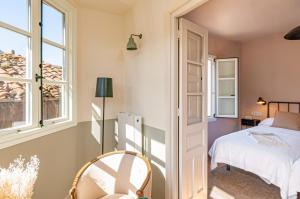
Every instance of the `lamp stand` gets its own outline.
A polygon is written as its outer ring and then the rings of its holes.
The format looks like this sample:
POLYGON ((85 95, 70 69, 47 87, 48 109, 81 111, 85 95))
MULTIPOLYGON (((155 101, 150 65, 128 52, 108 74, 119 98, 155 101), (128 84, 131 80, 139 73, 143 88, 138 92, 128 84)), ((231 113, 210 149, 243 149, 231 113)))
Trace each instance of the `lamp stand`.
POLYGON ((105 97, 103 97, 103 103, 102 118, 102 134, 101 143, 102 151, 101 151, 103 156, 104 152, 104 130, 105 116, 105 97))

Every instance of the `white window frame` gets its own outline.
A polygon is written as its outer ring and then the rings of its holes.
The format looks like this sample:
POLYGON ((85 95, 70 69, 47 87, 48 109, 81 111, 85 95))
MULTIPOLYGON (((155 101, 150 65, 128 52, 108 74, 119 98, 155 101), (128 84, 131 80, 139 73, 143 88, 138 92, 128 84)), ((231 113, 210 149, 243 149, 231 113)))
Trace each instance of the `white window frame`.
POLYGON ((238 118, 239 111, 238 106, 238 100, 239 95, 238 90, 239 92, 238 77, 239 79, 238 75, 239 59, 239 58, 235 57, 237 58, 229 58, 215 59, 216 61, 216 117, 221 118, 238 118), (234 96, 220 96, 219 93, 219 80, 223 80, 225 81, 229 80, 234 80, 235 90, 234 96), (220 78, 219 75, 219 63, 222 62, 231 62, 233 61, 235 62, 234 69, 234 77, 226 78, 220 78), (219 101, 221 99, 233 99, 234 101, 234 114, 230 115, 219 114, 219 111, 220 107, 218 107, 219 101))
MULTIPOLYGON (((23 34, 30 34, 33 39, 31 40, 32 64, 32 68, 30 76, 31 79, 26 79, 24 80, 32 82, 32 95, 31 108, 32 114, 30 114, 32 123, 25 127, 23 126, 0 130, 0 149, 8 147, 34 139, 57 132, 70 127, 77 125, 77 93, 76 89, 77 87, 75 79, 76 77, 76 31, 77 13, 75 7, 65 0, 45 0, 43 1, 63 12, 65 16, 65 35, 66 61, 68 76, 69 93, 67 93, 69 98, 68 103, 68 118, 64 120, 48 120, 51 122, 46 122, 42 128, 39 126, 40 110, 41 105, 39 88, 40 84, 35 82, 34 75, 40 73, 39 67, 40 59, 40 29, 39 24, 41 16, 40 15, 40 10, 41 2, 39 1, 31 0, 30 9, 31 18, 29 21, 30 33, 5 23, 0 22, 0 26, 13 31, 23 34)), ((8 78, 9 81, 13 81, 15 78, 8 78)), ((16 79, 14 80, 20 81, 20 79, 16 79)))
MULTIPOLYGON (((69 42, 68 39, 67 28, 69 24, 69 20, 66 16, 65 14, 67 11, 62 9, 64 8, 63 7, 59 7, 55 5, 52 4, 51 1, 47 0, 43 0, 44 3, 60 12, 64 13, 64 24, 66 29, 64 31, 64 43, 60 44, 45 38, 43 38, 43 43, 44 43, 52 47, 55 47, 62 50, 66 52, 64 56, 63 67, 68 66, 69 62, 68 58, 70 53, 68 51, 68 46, 69 42)), ((69 98, 68 87, 68 89, 64 90, 62 101, 62 106, 63 112, 67 115, 62 115, 61 117, 45 120, 44 118, 43 125, 48 126, 57 123, 65 121, 69 118, 69 111, 71 107, 68 107, 68 103, 69 101, 68 99, 65 103, 65 98, 69 98)), ((69 85, 69 76, 73 74, 69 74, 69 66, 66 71, 67 71, 68 75, 67 74, 67 79, 63 79, 59 81, 50 81, 45 79, 43 80, 43 84, 54 84, 60 85, 66 87, 69 85)))
POLYGON ((216 56, 212 55, 208 55, 208 61, 211 61, 212 65, 211 72, 212 73, 207 75, 211 75, 211 91, 212 92, 208 93, 208 97, 210 94, 211 98, 210 102, 211 104, 211 113, 212 114, 208 115, 208 121, 211 122, 216 121, 215 115, 216 105, 216 73, 216 67, 215 60, 216 56))

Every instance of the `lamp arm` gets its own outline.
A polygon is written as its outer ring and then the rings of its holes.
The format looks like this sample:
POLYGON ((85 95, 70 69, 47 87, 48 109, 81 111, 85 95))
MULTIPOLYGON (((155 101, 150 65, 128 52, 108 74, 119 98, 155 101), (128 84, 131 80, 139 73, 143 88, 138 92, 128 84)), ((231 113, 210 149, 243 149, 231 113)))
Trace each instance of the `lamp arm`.
POLYGON ((142 34, 131 34, 131 38, 132 36, 139 37, 141 39, 142 38, 142 34))

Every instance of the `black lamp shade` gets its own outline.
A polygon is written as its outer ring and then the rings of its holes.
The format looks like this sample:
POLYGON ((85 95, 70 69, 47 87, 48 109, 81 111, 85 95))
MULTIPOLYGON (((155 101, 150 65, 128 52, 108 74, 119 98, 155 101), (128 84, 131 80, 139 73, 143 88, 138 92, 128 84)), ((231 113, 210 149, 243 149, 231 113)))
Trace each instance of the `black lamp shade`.
POLYGON ((262 105, 266 105, 266 101, 261 97, 259 97, 257 101, 257 104, 262 105))
POLYGON ((112 78, 104 77, 99 77, 98 79, 97 77, 96 93, 95 97, 113 97, 113 85, 112 78))
POLYGON ((285 39, 290 40, 300 40, 300 26, 297 27, 293 29, 284 36, 285 39))

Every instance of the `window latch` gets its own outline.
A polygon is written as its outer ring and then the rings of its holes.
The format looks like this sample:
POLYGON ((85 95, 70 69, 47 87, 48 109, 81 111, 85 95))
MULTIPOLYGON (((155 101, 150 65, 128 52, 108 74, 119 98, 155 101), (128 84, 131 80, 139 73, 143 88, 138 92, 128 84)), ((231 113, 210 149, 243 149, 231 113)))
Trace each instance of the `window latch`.
POLYGON ((36 82, 40 79, 43 79, 43 76, 38 74, 35 74, 35 78, 36 82))
POLYGON ((40 120, 39 122, 41 128, 42 126, 43 128, 44 124, 43 120, 40 120))

